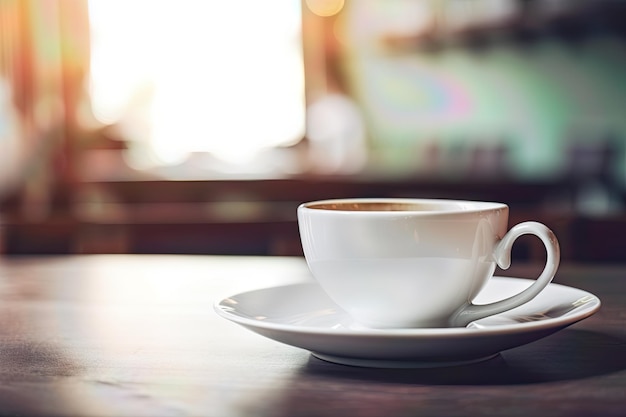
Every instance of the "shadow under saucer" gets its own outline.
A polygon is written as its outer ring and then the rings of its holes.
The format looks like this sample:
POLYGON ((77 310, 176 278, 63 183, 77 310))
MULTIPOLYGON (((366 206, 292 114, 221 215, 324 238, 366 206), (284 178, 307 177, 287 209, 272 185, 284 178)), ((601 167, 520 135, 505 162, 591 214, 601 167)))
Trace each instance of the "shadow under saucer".
POLYGON ((433 368, 387 369, 340 365, 324 361, 312 355, 302 372, 308 375, 321 375, 340 378, 411 384, 444 385, 508 385, 550 382, 586 378, 620 371, 626 368, 626 341, 612 336, 587 330, 566 329, 549 337, 533 343, 503 352, 485 361, 465 365, 433 368))

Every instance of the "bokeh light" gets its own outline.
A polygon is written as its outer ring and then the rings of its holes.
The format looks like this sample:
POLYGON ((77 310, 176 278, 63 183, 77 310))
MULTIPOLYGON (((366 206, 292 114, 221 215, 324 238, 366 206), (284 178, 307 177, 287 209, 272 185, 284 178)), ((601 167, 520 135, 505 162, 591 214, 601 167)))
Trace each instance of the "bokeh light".
POLYGON ((306 0, 306 4, 310 11, 319 16, 326 17, 335 15, 341 11, 344 6, 345 0, 306 0))

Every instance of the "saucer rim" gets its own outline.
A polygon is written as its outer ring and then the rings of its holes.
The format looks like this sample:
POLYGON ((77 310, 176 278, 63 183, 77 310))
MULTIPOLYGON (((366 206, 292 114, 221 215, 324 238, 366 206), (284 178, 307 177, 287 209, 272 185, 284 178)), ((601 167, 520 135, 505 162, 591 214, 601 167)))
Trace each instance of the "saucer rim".
MULTIPOLYGON (((566 290, 574 290, 581 293, 581 298, 585 296, 591 297, 591 300, 571 314, 548 318, 543 320, 508 324, 500 324, 489 327, 470 328, 466 327, 442 328, 374 328, 342 329, 315 327, 269 321, 257 320, 240 316, 229 311, 230 307, 222 305, 227 299, 254 292, 311 286, 319 288, 319 284, 314 281, 300 282, 243 291, 217 301, 213 304, 214 311, 223 318, 243 326, 294 333, 302 333, 332 336, 367 337, 385 337, 394 338, 401 337, 424 338, 433 337, 444 338, 475 337, 494 333, 499 334, 512 334, 566 327, 591 316, 601 308, 601 300, 595 295, 585 290, 557 283, 547 284, 551 288, 562 288, 566 290)), ((509 282, 514 281, 530 284, 535 281, 531 279, 504 276, 493 276, 492 280, 509 282)), ((489 317, 497 317, 501 313, 489 317)))

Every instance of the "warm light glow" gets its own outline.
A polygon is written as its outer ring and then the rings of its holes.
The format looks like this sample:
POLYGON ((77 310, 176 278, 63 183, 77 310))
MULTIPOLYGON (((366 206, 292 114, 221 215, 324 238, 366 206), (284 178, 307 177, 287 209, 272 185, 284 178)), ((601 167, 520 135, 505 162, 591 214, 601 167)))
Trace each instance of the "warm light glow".
POLYGON ((319 16, 325 17, 332 16, 338 13, 342 10, 345 2, 344 0, 306 0, 307 7, 315 14, 319 16))
POLYGON ((221 2, 198 0, 167 1, 143 0, 116 1, 106 0, 89 0, 91 22, 93 27, 91 90, 94 112, 97 118, 105 123, 122 122, 131 138, 137 142, 137 165, 146 165, 146 161, 163 164, 180 162, 190 152, 210 152, 227 161, 243 163, 262 149, 295 143, 304 135, 305 109, 299 1, 261 2, 254 0, 232 0, 221 2))

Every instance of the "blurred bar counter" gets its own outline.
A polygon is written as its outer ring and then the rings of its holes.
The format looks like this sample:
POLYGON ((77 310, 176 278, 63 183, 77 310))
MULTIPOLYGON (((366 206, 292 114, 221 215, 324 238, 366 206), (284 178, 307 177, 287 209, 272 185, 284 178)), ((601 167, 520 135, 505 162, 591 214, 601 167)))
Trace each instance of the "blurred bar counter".
MULTIPOLYGON (((488 180, 432 180, 409 178, 370 178, 346 176, 307 176, 296 178, 274 179, 100 181, 80 183, 70 190, 66 187, 56 191, 46 212, 33 213, 10 201, 5 202, 2 214, 0 249, 7 255, 95 253, 172 253, 238 255, 302 255, 296 218, 296 208, 302 202, 319 199, 350 197, 390 197, 445 198, 500 201, 510 205, 510 225, 527 220, 536 220, 544 223, 554 230, 561 243, 563 260, 584 263, 621 263, 625 258, 618 237, 626 235, 626 216, 621 209, 608 209, 604 203, 596 210, 581 198, 585 185, 578 181, 552 180, 517 182, 504 178, 488 180)), ((532 238, 522 237, 514 248, 514 259, 535 262, 545 256, 543 247, 532 238)), ((588 200, 592 202, 603 198, 591 196, 588 200)))

